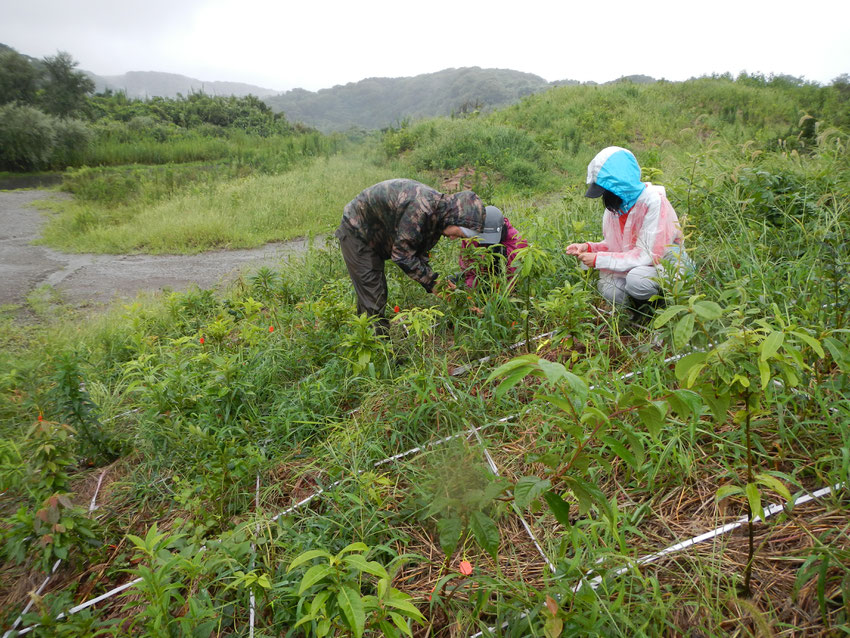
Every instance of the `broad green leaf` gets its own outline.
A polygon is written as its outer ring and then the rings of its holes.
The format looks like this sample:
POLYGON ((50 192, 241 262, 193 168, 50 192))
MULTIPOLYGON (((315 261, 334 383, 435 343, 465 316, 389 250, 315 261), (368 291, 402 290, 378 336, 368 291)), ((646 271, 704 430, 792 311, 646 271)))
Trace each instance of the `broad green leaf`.
POLYGON ((513 371, 506 376, 497 387, 494 396, 498 399, 502 397, 512 388, 528 375, 533 372, 533 369, 529 367, 521 367, 513 371))
POLYGON ((359 593, 347 586, 343 585, 337 594, 337 603, 344 615, 348 623, 350 629, 353 631, 355 638, 361 638, 365 628, 365 613, 359 593))
POLYGON ((676 349, 680 350, 686 346, 690 341, 693 334, 694 324, 694 314, 688 313, 678 321, 673 331, 673 344, 676 349))
POLYGON ((478 511, 473 511, 469 519, 469 525, 474 537, 480 546, 486 551, 496 560, 498 552, 500 540, 500 536, 498 528, 494 522, 482 512, 478 511))
POLYGON ((294 559, 287 569, 287 572, 291 571, 298 566, 315 558, 320 557, 326 558, 330 560, 332 556, 330 553, 324 550, 317 549, 315 550, 310 550, 303 553, 294 559))
POLYGON ((767 362, 760 358, 758 362, 758 366, 760 375, 760 386, 763 391, 766 388, 770 380, 770 368, 767 362))
POLYGON ((798 386, 800 381, 795 371, 789 366, 783 366, 783 375, 786 381, 786 386, 793 388, 798 386))
POLYGON ((413 604, 411 596, 398 590, 393 588, 390 596, 387 601, 387 604, 393 606, 400 611, 404 611, 409 617, 419 622, 424 624, 426 619, 413 604))
POLYGON ((324 611, 327 600, 331 594, 331 590, 326 589, 319 592, 313 599, 310 605, 310 610, 311 616, 319 617, 320 611, 324 611))
POLYGON ((311 622, 317 618, 317 616, 313 614, 302 616, 293 626, 293 630, 303 624, 311 622))
POLYGON ((793 334, 806 343, 813 349, 820 358, 825 358, 825 352, 819 341, 813 337, 801 331, 792 331, 792 335, 793 334))
POLYGON ((635 459, 636 467, 642 466, 645 460, 645 447, 643 441, 643 437, 639 435, 634 431, 630 429, 623 429, 621 432, 626 439, 626 443, 628 444, 628 449, 633 455, 635 459))
POLYGON ((716 423, 724 423, 727 419, 727 414, 731 400, 730 394, 726 393, 720 395, 716 395, 714 390, 709 384, 701 388, 701 395, 705 401, 709 406, 716 423))
POLYGON ((694 303, 693 308, 696 314, 705 319, 710 320, 715 320, 720 318, 723 313, 721 306, 715 302, 702 300, 694 303))
POLYGON ((602 423, 608 423, 609 419, 608 415, 598 408, 589 405, 585 410, 581 417, 581 423, 586 423, 592 421, 597 424, 602 423))
POLYGON ((392 597, 385 601, 386 606, 396 609, 419 622, 424 623, 425 619, 416 607, 411 603, 409 599, 404 599, 392 597))
POLYGON ((389 578, 388 574, 385 568, 379 563, 375 561, 367 561, 362 554, 352 554, 352 555, 344 557, 343 562, 357 569, 361 572, 365 572, 373 575, 379 578, 389 578))
POLYGON ((675 368, 675 373, 678 380, 681 381, 685 380, 689 375, 690 370, 696 365, 704 362, 708 354, 704 352, 693 352, 683 357, 677 361, 675 368))
POLYGON ((488 483, 483 493, 482 502, 488 504, 503 493, 508 486, 508 482, 502 479, 497 478, 488 483))
POLYGON ((441 495, 439 495, 434 497, 428 508, 427 513, 428 516, 434 516, 445 510, 454 503, 457 499, 450 499, 441 495))
POLYGON ((761 502, 761 496, 756 483, 748 483, 745 488, 745 493, 749 503, 750 508, 753 518, 758 517, 764 522, 764 513, 761 502))
POLYGON ((669 404, 672 411, 684 420, 688 419, 691 415, 699 415, 701 411, 702 401, 700 397, 696 392, 686 389, 674 390, 668 399, 669 404))
POLYGON ((657 402, 653 402, 638 410, 638 417, 654 439, 657 439, 665 423, 666 409, 666 403, 663 409, 657 402))
POLYGON ((534 500, 551 487, 551 483, 549 480, 541 479, 535 476, 525 476, 518 480, 514 488, 514 496, 516 504, 519 508, 524 509, 534 500))
POLYGON ((216 627, 220 622, 217 618, 200 623, 192 628, 192 638, 208 638, 214 635, 216 627))
POLYGON ((703 363, 701 364, 697 364, 692 367, 689 372, 686 384, 688 388, 692 387, 695 383, 697 378, 702 370, 707 366, 703 363))
POLYGON ((569 371, 566 371, 563 377, 567 384, 569 392, 569 396, 573 404, 577 406, 577 411, 580 415, 581 411, 578 406, 583 407, 586 403, 589 390, 587 383, 580 377, 569 371))
POLYGON ((145 541, 139 537, 135 535, 131 534, 126 534, 126 538, 132 542, 136 548, 143 550, 146 549, 145 541))
POLYGON ((440 546, 447 555, 451 555, 454 551, 458 544, 463 530, 462 521, 458 518, 447 518, 445 519, 440 519, 437 524, 440 546))
POLYGON ((748 377, 744 375, 739 374, 735 374, 732 379, 732 383, 738 382, 743 388, 750 388, 750 381, 748 377))
POLYGON ((674 317, 687 308, 684 306, 678 305, 674 305, 667 308, 659 315, 654 319, 654 328, 657 329, 662 327, 674 317))
POLYGON ((387 638, 398 638, 402 635, 400 631, 387 620, 381 620, 378 624, 378 628, 381 632, 381 635, 387 638))
POLYGON ((598 509, 606 515, 610 519, 614 519, 614 512, 608 499, 598 486, 583 479, 576 476, 566 476, 565 482, 579 501, 580 510, 584 513, 589 509, 588 505, 596 505, 598 509))
MULTIPOLYGON (((390 617, 397 628, 406 635, 412 638, 413 634, 408 622, 406 618, 400 614, 396 612, 389 612, 390 617)), ((422 622, 424 624, 424 616, 422 622)))
POLYGON ((308 569, 305 573, 301 581, 299 589, 299 596, 331 573, 332 573, 333 569, 329 564, 317 564, 308 569))
POLYGON ((487 385, 496 379, 504 376, 508 373, 520 367, 528 367, 526 374, 531 371, 531 366, 538 358, 534 355, 524 355, 513 359, 503 364, 491 372, 491 373, 485 382, 487 385))
POLYGON ((560 524, 566 528, 569 529, 571 525, 570 516, 570 506, 564 501, 560 495, 551 490, 546 492, 543 496, 552 513, 560 524))
POLYGON ((563 620, 559 617, 555 616, 551 616, 546 619, 544 625, 544 634, 545 638, 559 638, 563 631, 563 620))
POLYGON ((344 554, 352 552, 369 552, 369 547, 362 542, 356 542, 350 544, 337 553, 336 558, 341 558, 344 554))
POLYGON ((390 580, 386 578, 380 578, 377 583, 377 596, 380 600, 384 598, 389 588, 390 580))
POLYGON ((600 438, 619 458, 620 458, 628 464, 631 468, 636 469, 638 465, 635 457, 622 442, 611 436, 607 435, 600 438))
POLYGON ((739 486, 731 485, 725 485, 720 487, 717 491, 714 499, 718 502, 726 498, 743 493, 743 489, 739 486))
POLYGON ((850 372, 850 355, 848 355, 847 347, 840 341, 832 337, 827 337, 823 339, 823 344, 830 353, 834 362, 836 363, 841 371, 845 373, 850 372))
POLYGON ((553 362, 543 358, 538 358, 537 365, 544 374, 548 382, 553 385, 557 384, 567 373, 566 369, 563 364, 557 362, 553 362))
POLYGON ((762 343, 760 347, 760 358, 763 362, 775 355, 784 340, 784 333, 779 331, 772 331, 762 343))
POLYGON ((782 497, 788 502, 792 501, 792 496, 788 488, 777 478, 768 474, 761 473, 755 476, 756 482, 774 491, 782 497))

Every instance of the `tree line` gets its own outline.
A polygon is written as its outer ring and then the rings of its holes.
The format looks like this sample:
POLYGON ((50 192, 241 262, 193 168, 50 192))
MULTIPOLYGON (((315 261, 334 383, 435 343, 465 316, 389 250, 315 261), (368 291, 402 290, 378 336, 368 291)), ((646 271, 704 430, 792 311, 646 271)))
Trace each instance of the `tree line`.
POLYGON ((155 97, 147 100, 129 98, 122 92, 107 91, 95 93, 95 84, 86 74, 77 69, 77 62, 66 51, 37 61, 6 47, 0 53, 0 170, 29 171, 66 168, 83 155, 80 151, 101 140, 158 142, 197 137, 227 137, 234 134, 247 134, 253 136, 289 135, 304 129, 290 125, 282 113, 276 113, 258 97, 213 96, 198 92, 174 98, 155 97))

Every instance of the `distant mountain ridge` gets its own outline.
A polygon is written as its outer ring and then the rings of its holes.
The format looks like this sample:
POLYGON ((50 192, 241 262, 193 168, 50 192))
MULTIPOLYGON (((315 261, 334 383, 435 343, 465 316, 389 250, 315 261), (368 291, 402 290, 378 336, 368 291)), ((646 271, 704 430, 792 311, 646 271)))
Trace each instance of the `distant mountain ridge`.
MULTIPOLYGON (((394 125, 408 118, 438 117, 479 110, 487 110, 515 103, 524 97, 556 86, 579 85, 580 81, 567 79, 550 82, 534 74, 507 69, 465 67, 447 69, 437 72, 409 77, 389 78, 370 78, 313 92, 298 88, 279 95, 262 98, 275 112, 283 112, 288 121, 304 123, 325 132, 339 131, 351 128, 379 129, 394 125)), ((643 75, 631 75, 619 78, 612 82, 653 83, 656 79, 643 75)))
MULTIPOLYGON (((326 132, 340 131, 352 128, 379 129, 395 125, 405 120, 483 111, 515 103, 524 97, 555 86, 578 85, 579 81, 566 79, 549 82, 534 74, 507 69, 461 67, 407 77, 374 77, 315 91, 296 88, 283 92, 240 82, 204 81, 178 74, 150 71, 134 71, 112 76, 102 76, 83 70, 95 83, 95 91, 123 91, 129 98, 175 97, 201 92, 211 95, 244 97, 250 94, 262 99, 276 112, 283 112, 289 122, 299 122, 326 132)), ((652 83, 655 79, 642 75, 622 76, 612 82, 652 83)), ((41 61, 25 55, 35 65, 42 65, 41 61)), ((0 52, 13 49, 0 43, 0 52)))
POLYGON ((302 122, 325 132, 343 130, 353 127, 372 129, 387 127, 408 118, 444 116, 510 104, 526 96, 549 88, 550 84, 538 75, 505 69, 483 69, 478 67, 449 68, 438 72, 408 77, 388 78, 375 77, 313 92, 298 88, 263 100, 275 111, 282 111, 289 121, 302 122))
POLYGON ((245 97, 250 94, 262 98, 278 94, 280 91, 238 82, 216 81, 205 81, 177 74, 149 71, 131 71, 121 75, 109 76, 99 76, 89 72, 85 72, 95 83, 96 91, 101 92, 107 89, 114 91, 124 91, 129 98, 147 98, 155 96, 173 98, 200 92, 213 95, 245 97))

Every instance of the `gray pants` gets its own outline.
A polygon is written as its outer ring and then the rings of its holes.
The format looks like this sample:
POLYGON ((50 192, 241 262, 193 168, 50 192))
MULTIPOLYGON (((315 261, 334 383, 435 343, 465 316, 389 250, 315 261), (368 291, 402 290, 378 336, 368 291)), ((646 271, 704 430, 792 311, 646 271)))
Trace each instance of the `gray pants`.
POLYGON ((383 317, 388 295, 387 283, 384 268, 385 260, 375 253, 367 244, 341 226, 334 233, 339 240, 342 255, 345 262, 357 296, 357 315, 364 313, 370 316, 377 316, 383 319, 379 323, 382 327, 381 331, 388 326, 388 321, 383 317))
MULTIPOLYGON (((638 301, 645 301, 654 295, 659 294, 660 290, 657 279, 665 277, 665 269, 663 263, 656 266, 638 266, 624 273, 601 272, 598 283, 598 290, 611 304, 619 305, 627 301, 628 297, 638 301)), ((664 256, 664 261, 675 273, 676 278, 695 267, 683 249, 677 248, 668 250, 664 256)))
POLYGON ((600 273, 598 284, 598 290, 610 303, 618 305, 623 304, 629 297, 641 301, 646 300, 659 292, 658 283, 652 279, 659 276, 658 269, 653 266, 640 266, 630 270, 624 275, 607 272, 600 273))

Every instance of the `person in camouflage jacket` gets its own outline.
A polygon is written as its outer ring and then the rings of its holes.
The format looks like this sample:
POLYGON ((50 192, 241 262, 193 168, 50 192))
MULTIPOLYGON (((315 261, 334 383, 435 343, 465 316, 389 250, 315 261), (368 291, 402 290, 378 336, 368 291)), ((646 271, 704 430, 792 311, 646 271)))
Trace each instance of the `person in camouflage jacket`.
POLYGON ((383 263, 390 258, 410 277, 431 293, 438 277, 429 264, 428 254, 442 236, 456 238, 471 237, 482 231, 485 218, 485 206, 477 195, 469 190, 447 196, 417 181, 407 179, 390 179, 367 188, 345 206, 341 223, 334 235, 339 239, 342 253, 357 295, 357 312, 382 317, 387 299, 387 286, 383 263))

